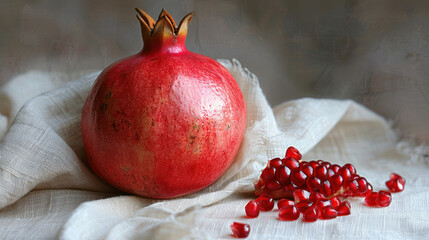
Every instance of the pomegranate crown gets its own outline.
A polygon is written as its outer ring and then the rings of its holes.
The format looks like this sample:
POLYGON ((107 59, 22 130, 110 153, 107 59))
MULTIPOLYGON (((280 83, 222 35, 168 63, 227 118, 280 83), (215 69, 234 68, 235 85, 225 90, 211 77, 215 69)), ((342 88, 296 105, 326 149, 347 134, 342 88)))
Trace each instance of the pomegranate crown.
POLYGON ((136 15, 140 23, 142 32, 143 40, 145 41, 150 38, 158 36, 162 37, 166 37, 170 36, 174 38, 181 36, 186 37, 189 23, 192 18, 195 14, 195 12, 192 12, 186 15, 181 21, 177 27, 174 20, 170 14, 164 9, 162 9, 157 21, 156 21, 145 12, 139 8, 135 8, 139 15, 136 15))

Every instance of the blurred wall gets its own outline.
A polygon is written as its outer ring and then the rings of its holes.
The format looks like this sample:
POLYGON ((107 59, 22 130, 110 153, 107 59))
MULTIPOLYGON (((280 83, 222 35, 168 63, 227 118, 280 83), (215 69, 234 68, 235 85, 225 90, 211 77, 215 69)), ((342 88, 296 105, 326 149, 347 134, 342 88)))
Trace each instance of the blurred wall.
POLYGON ((187 41, 188 49, 216 58, 236 58, 259 77, 261 85, 269 101, 273 106, 287 100, 303 97, 324 97, 356 100, 391 120, 402 129, 404 136, 429 143, 429 1, 371 1, 295 1, 273 0, 269 1, 249 0, 194 0, 86 1, 82 0, 66 1, 29 0, 13 1, 0 0, 0 86, 15 75, 31 69, 71 72, 93 69, 102 69, 114 61, 139 51, 142 46, 139 24, 135 16, 134 7, 140 7, 156 18, 163 6, 178 20, 190 11, 197 10, 197 16, 192 20, 187 41))

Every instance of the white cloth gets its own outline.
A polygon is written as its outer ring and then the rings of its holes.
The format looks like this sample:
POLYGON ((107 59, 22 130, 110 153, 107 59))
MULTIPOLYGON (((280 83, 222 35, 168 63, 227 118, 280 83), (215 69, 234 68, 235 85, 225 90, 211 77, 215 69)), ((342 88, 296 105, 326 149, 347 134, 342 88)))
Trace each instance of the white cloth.
POLYGON ((80 129, 80 119, 83 103, 98 73, 89 74, 77 80, 65 84, 66 77, 38 72, 31 72, 15 78, 0 91, 0 134, 5 133, 0 142, 0 239, 214 239, 232 238, 230 226, 234 221, 250 223, 251 229, 250 239, 420 239, 429 237, 429 167, 422 161, 410 161, 409 151, 398 151, 396 135, 383 118, 350 100, 302 99, 286 102, 272 109, 266 100, 255 76, 236 61, 219 60, 234 76, 241 88, 247 105, 247 128, 241 148, 232 167, 214 184, 200 192, 180 198, 162 201, 126 195, 119 197, 118 192, 101 181, 92 173, 85 162, 84 152, 80 129), (303 154, 304 159, 322 159, 341 164, 351 162, 373 185, 375 189, 385 189, 384 183, 392 171, 400 174, 407 179, 405 192, 394 194, 392 204, 386 208, 372 208, 364 206, 361 198, 352 200, 352 215, 330 220, 320 220, 314 223, 305 223, 301 221, 284 222, 277 219, 278 211, 262 212, 258 218, 250 219, 245 217, 244 206, 253 197, 253 184, 269 159, 284 156, 285 150, 290 145, 297 147, 303 154))

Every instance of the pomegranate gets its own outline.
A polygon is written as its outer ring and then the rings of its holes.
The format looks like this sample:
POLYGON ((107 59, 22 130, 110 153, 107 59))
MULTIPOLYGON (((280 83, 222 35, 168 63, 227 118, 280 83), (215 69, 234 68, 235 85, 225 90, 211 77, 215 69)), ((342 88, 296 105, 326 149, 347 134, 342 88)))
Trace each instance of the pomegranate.
POLYGON ((236 81, 227 69, 211 58, 186 50, 185 41, 189 23, 194 13, 187 14, 177 27, 171 15, 163 9, 156 22, 141 9, 136 9, 138 13, 137 17, 140 23, 144 46, 140 52, 110 65, 98 77, 84 104, 81 123, 83 140, 89 164, 96 175, 120 190, 141 196, 162 199, 172 198, 196 192, 207 187, 219 178, 232 163, 241 143, 244 134, 246 121, 246 111, 243 96, 236 81))

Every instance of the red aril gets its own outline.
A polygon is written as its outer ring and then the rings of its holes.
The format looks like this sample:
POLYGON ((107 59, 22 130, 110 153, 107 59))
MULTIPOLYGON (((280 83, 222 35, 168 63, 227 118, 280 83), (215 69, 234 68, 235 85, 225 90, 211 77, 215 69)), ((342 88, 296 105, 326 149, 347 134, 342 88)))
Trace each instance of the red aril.
POLYGON ((277 168, 282 164, 282 160, 279 158, 275 158, 269 161, 269 167, 277 168))
POLYGON ((322 219, 332 219, 337 217, 338 215, 337 209, 336 211, 332 206, 326 206, 322 208, 321 207, 321 211, 320 214, 322 219))
POLYGON ((295 205, 295 202, 291 200, 287 199, 280 199, 277 204, 278 208, 279 209, 280 209, 286 206, 291 206, 295 205))
POLYGON ((380 190, 377 195, 376 201, 378 205, 378 206, 382 207, 386 207, 390 205, 392 198, 391 193, 386 191, 380 190))
POLYGON ((313 202, 309 200, 304 200, 306 199, 299 201, 301 202, 296 203, 296 205, 300 212, 303 212, 311 206, 313 205, 313 202))
POLYGON ((370 193, 366 196, 364 200, 367 205, 370 206, 378 206, 377 202, 377 198, 378 194, 377 192, 372 192, 370 193))
POLYGON ((259 216, 259 207, 258 203, 254 200, 250 200, 246 206, 245 205, 245 209, 246 215, 250 218, 254 218, 259 216))
POLYGON ((405 179, 403 178, 399 175, 395 173, 391 173, 390 178, 391 179, 386 182, 386 186, 388 187, 389 191, 394 192, 400 192, 404 190, 405 184, 405 179))
POLYGON ((313 222, 317 220, 319 216, 320 212, 320 211, 316 204, 313 204, 313 205, 307 208, 303 213, 303 221, 309 222, 313 222))
POLYGON ((250 231, 250 227, 249 225, 244 223, 235 222, 231 225, 231 229, 233 233, 234 237, 241 238, 245 238, 249 236, 250 231))
POLYGON ((269 211, 273 209, 274 207, 274 199, 269 196, 265 194, 263 194, 260 196, 255 200, 258 205, 259 205, 259 209, 263 211, 269 211))
POLYGON ((298 219, 300 215, 300 213, 297 207, 295 206, 285 206, 279 210, 279 214, 278 215, 281 220, 292 221, 298 219))
POLYGON ((337 207, 335 207, 338 213, 338 216, 341 216, 350 215, 351 211, 349 210, 351 210, 351 206, 349 201, 343 201, 345 202, 341 202, 337 207))
POLYGON ((285 158, 289 158, 290 157, 295 159, 299 161, 300 159, 301 161, 302 156, 300 152, 295 148, 291 146, 287 149, 285 154, 285 158))
POLYGON ((244 99, 236 81, 226 68, 213 59, 187 50, 185 44, 189 22, 195 13, 187 14, 177 27, 171 15, 163 10, 156 22, 142 10, 137 9, 144 43, 143 51, 112 64, 99 75, 83 107, 81 124, 83 140, 89 164, 96 175, 115 187, 126 192, 152 198, 166 199, 193 193, 205 188, 222 176, 232 163, 242 141, 246 124, 246 111, 244 99))

